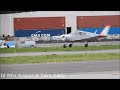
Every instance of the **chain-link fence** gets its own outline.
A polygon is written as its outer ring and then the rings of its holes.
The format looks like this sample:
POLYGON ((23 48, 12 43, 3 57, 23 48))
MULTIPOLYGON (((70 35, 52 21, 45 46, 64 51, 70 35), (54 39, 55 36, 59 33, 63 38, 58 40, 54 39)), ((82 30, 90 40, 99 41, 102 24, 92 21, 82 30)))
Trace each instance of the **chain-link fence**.
MULTIPOLYGON (((28 41, 35 41, 37 45, 37 47, 42 46, 51 46, 52 43, 52 46, 62 46, 64 42, 58 39, 59 40, 53 40, 53 37, 8 37, 2 38, 1 36, 1 40, 4 40, 5 42, 6 43, 10 41, 15 41, 15 46, 17 47, 21 42, 28 41)), ((102 44, 106 41, 111 41, 113 42, 109 44, 111 44, 114 43, 112 44, 117 43, 114 41, 120 41, 120 35, 110 35, 105 39, 100 41, 103 42, 102 44)), ((84 40, 82 43, 81 41, 81 46, 83 42, 84 45, 84 40)), ((94 42, 98 42, 96 41, 93 42, 94 45, 94 42)), ((80 43, 79 41, 78 44, 80 44, 80 43)))

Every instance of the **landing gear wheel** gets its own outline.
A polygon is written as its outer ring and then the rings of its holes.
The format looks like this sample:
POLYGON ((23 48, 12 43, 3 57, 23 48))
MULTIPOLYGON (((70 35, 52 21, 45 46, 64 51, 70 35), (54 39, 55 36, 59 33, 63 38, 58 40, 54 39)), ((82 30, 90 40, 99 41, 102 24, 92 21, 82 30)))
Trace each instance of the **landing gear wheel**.
POLYGON ((72 44, 69 44, 69 47, 72 47, 72 44))
POLYGON ((85 47, 88 47, 88 44, 85 44, 85 47))
POLYGON ((68 46, 65 44, 62 46, 65 48, 68 46))
POLYGON ((30 47, 33 48, 35 46, 31 45, 30 47))

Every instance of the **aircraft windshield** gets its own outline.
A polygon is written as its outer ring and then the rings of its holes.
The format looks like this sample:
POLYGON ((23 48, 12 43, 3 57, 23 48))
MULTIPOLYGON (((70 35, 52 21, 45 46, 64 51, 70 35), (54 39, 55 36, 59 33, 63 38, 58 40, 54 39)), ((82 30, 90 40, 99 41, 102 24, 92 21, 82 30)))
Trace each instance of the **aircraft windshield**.
POLYGON ((86 33, 81 31, 75 31, 70 34, 74 35, 86 35, 86 33))
POLYGON ((70 34, 77 35, 78 33, 78 31, 73 31, 75 32, 71 32, 70 34))

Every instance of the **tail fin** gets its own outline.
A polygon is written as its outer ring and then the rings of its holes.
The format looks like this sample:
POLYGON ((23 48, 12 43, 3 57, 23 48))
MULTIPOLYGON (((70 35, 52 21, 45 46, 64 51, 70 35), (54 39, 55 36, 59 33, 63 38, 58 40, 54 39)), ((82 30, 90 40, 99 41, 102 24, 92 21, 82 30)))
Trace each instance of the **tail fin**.
POLYGON ((99 35, 102 36, 107 36, 110 29, 110 26, 106 26, 99 35))
POLYGON ((97 29, 94 33, 95 35, 97 33, 97 29))

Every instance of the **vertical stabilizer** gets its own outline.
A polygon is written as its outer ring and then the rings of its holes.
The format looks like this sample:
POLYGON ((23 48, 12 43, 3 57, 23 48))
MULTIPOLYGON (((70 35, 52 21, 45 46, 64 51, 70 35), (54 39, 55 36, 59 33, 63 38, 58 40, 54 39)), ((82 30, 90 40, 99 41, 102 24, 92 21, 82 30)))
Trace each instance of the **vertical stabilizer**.
POLYGON ((100 34, 102 36, 107 36, 110 29, 110 26, 106 26, 102 31, 100 34))

